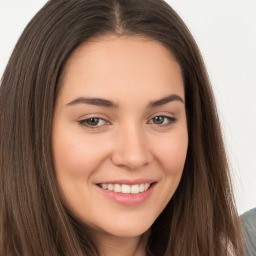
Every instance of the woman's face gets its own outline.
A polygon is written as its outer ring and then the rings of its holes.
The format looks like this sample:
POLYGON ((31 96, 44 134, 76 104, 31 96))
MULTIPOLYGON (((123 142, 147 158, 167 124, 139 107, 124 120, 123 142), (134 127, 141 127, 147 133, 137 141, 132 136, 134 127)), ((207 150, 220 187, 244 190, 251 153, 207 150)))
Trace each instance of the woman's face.
POLYGON ((95 234, 104 234, 121 237, 135 237, 140 235, 148 229, 163 210, 172 197, 180 181, 186 156, 188 141, 183 80, 180 67, 168 50, 161 43, 142 37, 124 37, 106 36, 93 41, 85 43, 75 50, 65 65, 61 82, 61 88, 56 103, 53 130, 53 144, 54 158, 57 177, 66 206, 78 217, 90 227, 95 234))

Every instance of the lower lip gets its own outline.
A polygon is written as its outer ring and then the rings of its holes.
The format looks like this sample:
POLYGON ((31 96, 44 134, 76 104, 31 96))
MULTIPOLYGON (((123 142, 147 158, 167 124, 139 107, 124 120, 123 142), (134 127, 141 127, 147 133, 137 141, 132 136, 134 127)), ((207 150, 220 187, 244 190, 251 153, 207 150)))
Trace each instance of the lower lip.
POLYGON ((146 191, 138 193, 139 194, 128 194, 117 192, 111 191, 104 189, 99 186, 97 186, 101 191, 104 195, 113 200, 119 203, 127 205, 136 205, 141 203, 147 200, 151 195, 156 184, 157 183, 153 183, 146 191))

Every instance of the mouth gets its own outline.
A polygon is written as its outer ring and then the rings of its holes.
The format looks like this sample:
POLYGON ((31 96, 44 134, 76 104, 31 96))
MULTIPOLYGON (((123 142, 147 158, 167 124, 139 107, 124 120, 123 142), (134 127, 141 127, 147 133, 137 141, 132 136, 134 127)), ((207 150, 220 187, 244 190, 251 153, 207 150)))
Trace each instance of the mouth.
POLYGON ((107 183, 97 184, 99 186, 103 189, 106 190, 120 193, 125 194, 138 194, 146 191, 156 182, 151 182, 153 183, 143 183, 130 185, 128 184, 107 183))
POLYGON ((157 183, 156 181, 148 180, 144 180, 142 181, 133 182, 125 181, 108 182, 100 183, 96 184, 100 190, 100 192, 108 198, 109 198, 119 203, 127 205, 134 205, 139 204, 147 200, 151 195, 157 183))

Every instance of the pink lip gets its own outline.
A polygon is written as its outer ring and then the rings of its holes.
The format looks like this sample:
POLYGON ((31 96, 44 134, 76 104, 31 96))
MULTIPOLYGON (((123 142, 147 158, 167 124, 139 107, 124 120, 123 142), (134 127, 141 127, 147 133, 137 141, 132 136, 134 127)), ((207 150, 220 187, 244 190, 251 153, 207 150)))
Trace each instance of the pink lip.
MULTIPOLYGON (((153 191, 156 184, 156 182, 152 184, 151 185, 146 191, 136 194, 125 194, 118 192, 111 191, 101 188, 103 187, 97 186, 101 193, 102 193, 107 197, 119 203, 126 205, 131 205, 129 206, 136 205, 142 203, 148 199, 151 195, 153 191)), ((128 184, 127 181, 123 182, 117 181, 113 182, 108 182, 103 184, 123 184, 132 185, 130 184, 128 184)), ((133 184, 140 184, 145 183, 136 181, 135 183, 132 183, 133 184)), ((144 182, 146 183, 151 183, 153 182, 144 182)))

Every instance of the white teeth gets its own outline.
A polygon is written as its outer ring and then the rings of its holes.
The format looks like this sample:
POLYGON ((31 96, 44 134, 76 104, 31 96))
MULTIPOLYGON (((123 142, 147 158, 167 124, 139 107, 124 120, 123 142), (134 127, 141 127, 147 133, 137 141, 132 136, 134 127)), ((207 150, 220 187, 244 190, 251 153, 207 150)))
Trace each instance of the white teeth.
POLYGON ((132 188, 128 185, 123 184, 121 187, 122 191, 121 189, 121 193, 130 193, 131 189, 132 188))
POLYGON ((150 183, 147 183, 143 184, 137 184, 133 185, 121 184, 100 184, 100 186, 104 189, 111 191, 118 192, 126 194, 137 194, 145 191, 150 187, 150 183))
POLYGON ((108 190, 112 191, 114 188, 113 184, 108 184, 108 190))
POLYGON ((132 185, 131 188, 131 193, 134 194, 138 194, 139 192, 139 185, 132 185))
POLYGON ((108 187, 108 185, 106 184, 102 184, 102 188, 105 189, 109 188, 108 187))
POLYGON ((139 192, 144 192, 145 190, 145 185, 144 184, 140 184, 139 187, 139 192))
POLYGON ((114 184, 114 191, 117 192, 121 192, 122 190, 120 185, 118 184, 114 184))
POLYGON ((145 190, 147 190, 149 188, 150 184, 148 183, 146 183, 145 186, 145 190))

